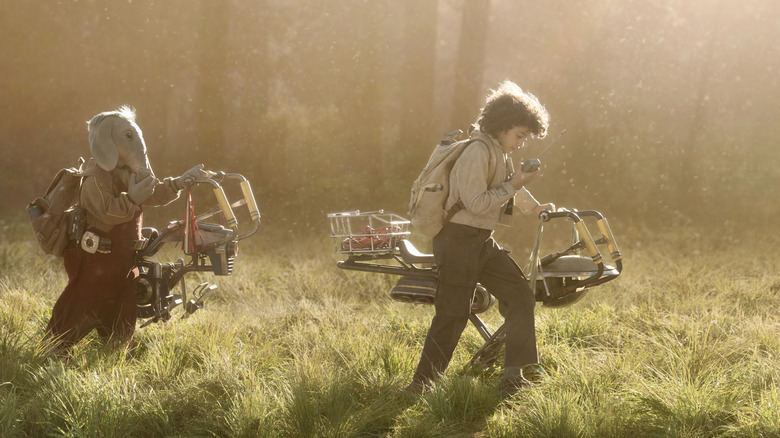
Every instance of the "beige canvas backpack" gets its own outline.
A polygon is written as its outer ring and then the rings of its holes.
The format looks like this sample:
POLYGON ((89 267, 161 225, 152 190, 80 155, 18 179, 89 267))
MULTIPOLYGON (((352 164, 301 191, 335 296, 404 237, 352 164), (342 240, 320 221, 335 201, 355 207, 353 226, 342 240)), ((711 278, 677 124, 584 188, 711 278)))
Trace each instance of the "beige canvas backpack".
POLYGON ((496 155, 489 146, 473 134, 470 138, 458 141, 451 138, 462 131, 454 131, 445 134, 445 138, 436 146, 427 163, 419 176, 414 182, 411 189, 411 196, 408 211, 412 225, 418 230, 429 237, 434 237, 455 214, 465 206, 460 199, 451 209, 445 210, 446 203, 449 196, 449 182, 451 170, 466 148, 473 143, 478 142, 488 148, 490 155, 489 174, 488 185, 495 175, 497 159, 496 155))

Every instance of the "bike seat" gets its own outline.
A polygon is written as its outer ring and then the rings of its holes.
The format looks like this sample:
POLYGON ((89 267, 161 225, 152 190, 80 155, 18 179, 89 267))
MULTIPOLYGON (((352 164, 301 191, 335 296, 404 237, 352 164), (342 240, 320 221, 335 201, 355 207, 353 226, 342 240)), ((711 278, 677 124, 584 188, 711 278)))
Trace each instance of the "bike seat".
POLYGON ((403 260, 407 263, 413 264, 418 263, 428 263, 432 264, 435 262, 433 254, 425 254, 420 252, 410 241, 403 239, 398 242, 398 246, 403 260))

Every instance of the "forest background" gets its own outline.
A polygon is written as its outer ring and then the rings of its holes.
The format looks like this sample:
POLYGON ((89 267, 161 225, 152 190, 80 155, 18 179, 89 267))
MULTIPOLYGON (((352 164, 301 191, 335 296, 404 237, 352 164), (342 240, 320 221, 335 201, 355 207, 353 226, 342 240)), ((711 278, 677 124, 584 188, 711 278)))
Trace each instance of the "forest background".
MULTIPOLYGON (((546 140, 528 142, 525 151, 515 153, 515 162, 535 156, 565 128, 566 132, 542 157, 544 174, 530 186, 539 200, 573 208, 595 208, 607 214, 615 230, 646 229, 655 232, 686 224, 743 243, 743 231, 770 225, 780 185, 780 168, 775 164, 780 136, 780 58, 776 44, 780 31, 773 21, 780 11, 777 1, 749 0, 734 8, 724 1, 657 1, 609 0, 566 2, 444 0, 308 1, 241 0, 221 1, 28 1, 4 2, 0 20, 0 128, 0 210, 13 220, 23 220, 24 205, 44 190, 56 170, 89 155, 85 122, 95 114, 126 104, 136 108, 156 175, 177 175, 199 162, 211 169, 242 173, 250 179, 264 215, 264 233, 280 236, 307 231, 327 233, 325 213, 355 209, 406 212, 409 187, 443 132, 472 124, 489 89, 508 78, 538 96, 551 113, 550 134, 546 140)), ((184 215, 177 211, 161 213, 163 222, 184 215)))
MULTIPOLYGON (((778 53, 780 2, 769 0, 578 0, 434 0, 8 0, 0 8, 0 436, 610 436, 779 436, 777 366, 780 280, 776 215, 780 172, 777 148, 780 137, 780 57, 778 53), (466 329, 448 374, 434 393, 421 398, 402 393, 416 365, 433 309, 391 301, 387 293, 397 278, 337 269, 326 213, 358 209, 406 213, 409 189, 443 132, 472 124, 489 90, 507 78, 537 95, 551 113, 550 135, 513 154, 515 162, 540 156, 543 174, 529 186, 539 200, 572 208, 600 210, 607 216, 624 256, 624 272, 568 309, 538 309, 535 319, 541 363, 551 375, 536 387, 503 401, 495 390, 501 367, 476 372, 464 366, 483 341, 473 329, 466 329), (157 176, 177 175, 201 162, 209 169, 243 173, 251 182, 264 219, 259 233, 243 242, 233 276, 192 275, 188 282, 215 281, 220 287, 205 309, 187 320, 153 325, 136 332, 141 348, 134 360, 102 350, 92 337, 80 345, 73 364, 49 359, 39 344, 53 304, 67 280, 59 258, 37 254, 23 207, 44 191, 56 171, 90 155, 85 121, 125 103, 136 108, 157 176), (565 128, 566 132, 543 155, 539 155, 565 128)), ((526 215, 496 233, 520 264, 527 260, 538 220, 526 215)), ((157 227, 185 215, 181 199, 168 207, 144 210, 145 224, 157 227)), ((490 327, 497 327, 502 317, 494 310, 482 314, 490 327)), ((214 201, 198 191, 196 207, 209 208, 214 201)), ((414 232, 412 238, 423 250, 430 243, 414 232)), ((177 248, 166 248, 166 262, 180 255, 177 248)))

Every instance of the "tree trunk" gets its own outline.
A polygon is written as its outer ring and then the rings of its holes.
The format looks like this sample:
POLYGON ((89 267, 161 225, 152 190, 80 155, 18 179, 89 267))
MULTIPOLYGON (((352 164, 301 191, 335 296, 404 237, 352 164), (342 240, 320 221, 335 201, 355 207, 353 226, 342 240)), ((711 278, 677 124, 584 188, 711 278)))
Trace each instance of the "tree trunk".
POLYGON ((197 104, 198 155, 202 157, 204 153, 209 156, 216 151, 226 151, 223 135, 223 129, 225 122, 225 106, 224 96, 226 91, 223 86, 226 79, 226 60, 230 2, 215 2, 208 0, 203 0, 200 4, 201 16, 198 31, 199 52, 198 57, 199 78, 197 104))
POLYGON ((478 110, 482 104, 482 100, 484 93, 482 81, 483 77, 488 21, 490 9, 490 3, 483 0, 464 0, 458 49, 457 64, 454 68, 454 78, 453 103, 450 118, 450 124, 454 129, 458 127, 465 130, 469 125, 475 121, 478 110))
POLYGON ((408 148, 416 144, 426 144, 423 139, 436 138, 438 121, 435 116, 434 99, 434 81, 436 57, 437 17, 438 10, 436 1, 405 0, 402 6, 403 10, 401 19, 404 24, 403 53, 400 80, 400 134, 399 139, 403 155, 409 153, 408 148))

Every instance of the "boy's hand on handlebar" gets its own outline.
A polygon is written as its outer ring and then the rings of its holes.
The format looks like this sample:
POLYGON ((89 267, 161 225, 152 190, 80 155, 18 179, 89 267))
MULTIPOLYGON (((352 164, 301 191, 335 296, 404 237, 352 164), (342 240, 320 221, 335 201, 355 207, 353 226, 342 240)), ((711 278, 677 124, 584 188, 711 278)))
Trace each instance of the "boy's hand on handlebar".
POLYGON ((521 170, 514 173, 510 181, 513 186, 516 190, 519 189, 534 179, 538 176, 539 172, 538 170, 531 172, 524 172, 521 170))
POLYGON ((533 209, 533 213, 538 216, 539 215, 546 211, 547 212, 555 212, 556 208, 554 204, 552 203, 545 203, 547 204, 542 204, 538 206, 533 209))

